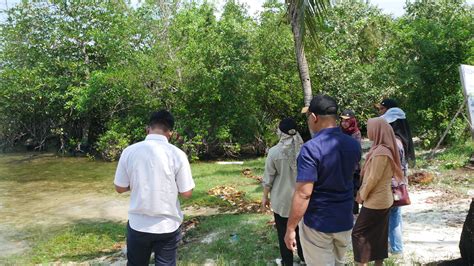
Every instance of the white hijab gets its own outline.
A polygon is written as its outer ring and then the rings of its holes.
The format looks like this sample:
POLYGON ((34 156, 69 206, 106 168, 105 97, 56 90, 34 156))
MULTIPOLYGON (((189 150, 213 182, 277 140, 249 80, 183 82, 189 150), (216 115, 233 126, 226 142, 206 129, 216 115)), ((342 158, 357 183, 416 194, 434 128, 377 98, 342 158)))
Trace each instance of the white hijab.
POLYGON ((401 109, 397 107, 393 107, 393 108, 388 109, 381 117, 385 119, 388 123, 391 123, 399 119, 406 119, 406 117, 405 112, 401 109))

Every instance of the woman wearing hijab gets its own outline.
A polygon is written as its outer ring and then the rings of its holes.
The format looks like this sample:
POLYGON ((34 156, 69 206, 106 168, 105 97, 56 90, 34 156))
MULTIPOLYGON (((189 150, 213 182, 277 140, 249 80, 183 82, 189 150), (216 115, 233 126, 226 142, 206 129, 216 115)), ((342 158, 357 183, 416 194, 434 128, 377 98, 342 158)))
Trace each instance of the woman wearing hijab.
POLYGON ((354 255, 354 260, 360 265, 367 265, 368 262, 375 261, 375 265, 383 265, 383 260, 388 257, 388 232, 389 214, 390 208, 393 204, 393 197, 391 188, 392 176, 399 180, 403 179, 403 174, 400 164, 400 157, 397 146, 395 135, 390 125, 382 118, 373 118, 368 120, 367 127, 369 139, 374 142, 367 155, 366 160, 361 172, 362 179, 362 183, 356 200, 363 205, 352 232, 352 239, 354 255))
POLYGON ((385 99, 379 104, 378 104, 381 117, 385 119, 392 127, 396 136, 402 141, 403 146, 405 155, 404 157, 406 161, 410 163, 410 165, 415 165, 415 161, 414 144, 413 144, 411 131, 407 120, 405 112, 400 108, 395 100, 391 99, 385 99))
MULTIPOLYGON (((395 179, 392 185, 396 186, 403 184, 408 185, 408 180, 407 176, 408 170, 408 163, 415 165, 415 155, 411 132, 406 117, 405 112, 401 109, 397 107, 392 107, 385 112, 381 117, 385 119, 391 126, 397 139, 397 143, 401 160, 401 167, 404 174, 403 179, 398 183, 395 179)), ((403 254, 402 224, 401 207, 393 206, 390 211, 389 222, 389 230, 390 252, 393 254, 403 254)))
POLYGON ((361 143, 361 133, 358 127, 358 124, 353 111, 348 109, 343 111, 340 117, 341 118, 341 122, 340 127, 341 125, 341 130, 346 134, 351 136, 355 139, 360 143, 361 143))
MULTIPOLYGON (((361 138, 362 140, 360 129, 359 131, 358 124, 354 112, 348 109, 343 111, 340 117, 341 121, 340 126, 342 131, 346 134, 352 137, 359 142, 359 146, 361 143, 361 138)), ((360 186, 360 165, 358 164, 354 173, 353 179, 354 187, 354 198, 353 213, 355 218, 359 213, 359 204, 355 200, 358 190, 360 186)))
MULTIPOLYGON (((266 208, 271 207, 274 213, 275 224, 277 231, 281 256, 283 265, 293 265, 293 252, 286 247, 284 240, 292 199, 296 184, 297 169, 296 160, 302 145, 303 141, 300 135, 296 130, 296 124, 294 120, 290 118, 285 118, 280 122, 277 134, 279 137, 279 143, 270 149, 266 160, 263 181, 264 188, 262 202, 262 208, 266 208)), ((298 232, 296 236, 298 254, 299 258, 304 261, 302 248, 300 244, 298 232)))

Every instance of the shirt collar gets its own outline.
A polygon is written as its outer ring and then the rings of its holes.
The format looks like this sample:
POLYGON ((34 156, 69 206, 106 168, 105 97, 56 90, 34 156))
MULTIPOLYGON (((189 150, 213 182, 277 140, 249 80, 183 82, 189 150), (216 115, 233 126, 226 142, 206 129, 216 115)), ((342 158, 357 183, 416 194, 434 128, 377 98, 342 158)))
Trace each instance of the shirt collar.
POLYGON ((145 139, 146 140, 156 140, 161 141, 168 142, 168 140, 165 136, 157 134, 148 134, 145 139))
POLYGON ((330 128, 325 128, 321 130, 315 134, 314 134, 313 138, 315 138, 321 135, 329 134, 332 133, 336 133, 340 132, 342 133, 341 129, 338 127, 332 127, 330 128))

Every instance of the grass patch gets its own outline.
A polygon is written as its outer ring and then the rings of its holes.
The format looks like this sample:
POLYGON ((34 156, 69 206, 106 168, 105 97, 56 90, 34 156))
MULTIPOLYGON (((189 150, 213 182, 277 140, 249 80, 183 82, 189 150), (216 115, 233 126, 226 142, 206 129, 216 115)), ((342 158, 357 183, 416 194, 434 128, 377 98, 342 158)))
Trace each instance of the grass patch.
POLYGON ((461 143, 450 147, 440 154, 435 157, 440 163, 441 167, 445 169, 454 169, 459 168, 465 166, 468 162, 471 156, 474 152, 474 142, 468 141, 463 144, 461 143))
POLYGON ((125 242, 126 230, 125 223, 103 222, 82 222, 69 226, 58 228, 48 229, 49 232, 42 232, 33 236, 29 241, 35 243, 32 247, 29 256, 32 263, 43 263, 57 261, 65 262, 68 261, 83 261, 111 254, 120 250, 120 243, 125 242))
POLYGON ((452 146, 448 147, 441 151, 436 153, 434 157, 431 160, 427 157, 430 156, 431 152, 420 150, 416 150, 417 158, 417 168, 434 168, 442 170, 458 169, 465 166, 468 162, 472 154, 474 154, 474 142, 470 140, 463 143, 457 143, 452 146))
POLYGON ((429 151, 417 150, 417 164, 413 171, 430 171, 434 176, 434 181, 428 187, 445 190, 452 192, 459 196, 466 195, 468 191, 474 189, 473 171, 469 169, 463 168, 468 163, 471 156, 474 152, 474 142, 470 141, 466 141, 465 143, 459 143, 446 148, 435 154, 434 158, 428 160, 428 156, 432 153, 429 151))
POLYGON ((470 190, 474 190, 474 184, 473 171, 468 169, 459 169, 455 170, 445 170, 440 173, 436 175, 433 183, 428 186, 436 189, 440 189, 454 193, 453 196, 460 197, 467 195, 470 190))
POLYGON ((239 215, 227 214, 213 216, 202 218, 198 227, 190 231, 184 239, 187 243, 179 248, 178 253, 180 265, 202 265, 209 259, 213 260, 219 265, 227 265, 231 264, 246 265, 266 265, 270 262, 279 257, 278 244, 276 229, 266 223, 272 220, 272 215, 256 214, 243 214, 239 215), (232 240, 232 234, 236 235, 237 240, 232 240))
POLYGON ((250 168, 255 175, 263 176, 263 171, 265 160, 262 158, 245 161, 243 165, 218 165, 213 162, 201 163, 192 163, 192 169, 193 177, 196 184, 196 187, 193 192, 193 197, 189 200, 183 201, 183 206, 197 205, 198 206, 226 206, 225 202, 218 198, 207 194, 208 190, 219 185, 233 186, 237 189, 245 192, 245 198, 249 200, 256 200, 261 199, 263 188, 256 180, 244 177, 241 173, 243 169, 250 168))
MULTIPOLYGON (((273 216, 266 214, 242 214, 238 215, 228 214, 212 216, 202 218, 198 227, 188 232, 184 239, 185 244, 178 248, 179 265, 203 265, 209 260, 213 261, 218 265, 273 265, 275 259, 280 257, 276 229, 267 223, 273 220, 273 216), (238 235, 238 241, 232 240, 232 235, 238 235)), ((399 258, 391 256, 384 260, 384 265, 399 265, 399 258)), ((354 265, 352 251, 348 250, 346 256, 349 263, 345 265, 354 265)), ((295 261, 299 260, 296 255, 295 261)), ((368 265, 374 265, 373 262, 368 265)))

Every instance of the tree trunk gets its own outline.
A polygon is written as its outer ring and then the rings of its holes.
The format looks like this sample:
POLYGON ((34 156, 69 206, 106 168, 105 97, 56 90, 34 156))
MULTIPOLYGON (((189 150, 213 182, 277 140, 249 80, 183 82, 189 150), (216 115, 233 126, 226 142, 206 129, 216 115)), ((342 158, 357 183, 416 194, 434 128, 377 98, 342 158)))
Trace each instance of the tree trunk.
POLYGON ((295 46, 295 50, 299 75, 303 90, 304 98, 304 106, 309 106, 311 100, 313 96, 312 93, 311 84, 308 65, 304 50, 303 41, 303 37, 301 31, 302 27, 301 27, 300 23, 304 23, 301 19, 298 13, 297 9, 296 4, 290 4, 289 11, 290 21, 292 29, 295 46))
MULTIPOLYGON (((92 116, 88 115, 85 117, 85 121, 82 130, 82 139, 79 145, 84 144, 88 145, 89 143, 89 136, 91 121, 91 117, 92 116)), ((90 63, 90 59, 87 52, 86 47, 86 43, 83 41, 81 41, 82 50, 84 57, 84 63, 86 67, 85 70, 85 79, 87 82, 90 78, 90 71, 89 67, 90 63)), ((77 148, 80 150, 80 147, 77 148)))

